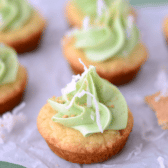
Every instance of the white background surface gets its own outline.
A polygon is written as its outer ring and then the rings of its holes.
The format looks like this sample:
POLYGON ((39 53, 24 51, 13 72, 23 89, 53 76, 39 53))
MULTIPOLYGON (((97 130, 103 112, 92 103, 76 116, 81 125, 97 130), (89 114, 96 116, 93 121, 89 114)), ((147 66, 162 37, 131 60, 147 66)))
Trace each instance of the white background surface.
POLYGON ((148 48, 149 54, 149 58, 148 60, 135 80, 124 86, 120 86, 119 88, 125 97, 130 108, 134 116, 134 127, 126 145, 120 153, 114 157, 103 163, 98 164, 84 165, 74 164, 66 161, 58 157, 50 150, 45 141, 37 131, 36 120, 41 107, 45 104, 48 98, 61 95, 61 88, 71 81, 72 73, 66 61, 63 57, 61 49, 61 39, 68 29, 64 16, 64 11, 65 1, 51 0, 32 0, 32 3, 39 8, 47 20, 48 24, 43 40, 39 49, 36 51, 21 55, 19 57, 20 62, 27 68, 29 76, 29 81, 27 89, 25 93, 24 101, 26 102, 26 106, 22 111, 27 117, 27 121, 26 123, 14 128, 3 145, 0 145, 0 161, 6 161, 19 164, 29 168, 52 168, 56 167, 67 168, 76 168, 80 167, 85 168, 124 168, 130 167, 139 168, 145 167, 152 168, 163 168, 157 161, 158 157, 163 157, 165 167, 168 167, 168 131, 163 131, 158 125, 154 112, 146 105, 142 101, 144 96, 154 93, 156 89, 154 86, 158 74, 163 66, 168 68, 168 51, 161 28, 164 17, 168 14, 168 7, 139 7, 138 12, 137 22, 142 35, 142 39, 148 48), (160 135, 163 136, 157 140, 160 135))

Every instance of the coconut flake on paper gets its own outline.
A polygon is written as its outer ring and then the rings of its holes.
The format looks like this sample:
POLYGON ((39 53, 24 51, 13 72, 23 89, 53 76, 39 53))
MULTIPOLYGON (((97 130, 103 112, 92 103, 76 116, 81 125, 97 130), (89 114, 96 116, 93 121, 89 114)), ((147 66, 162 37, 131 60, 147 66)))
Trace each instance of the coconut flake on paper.
POLYGON ((12 112, 8 112, 4 113, 0 119, 0 144, 3 144, 6 139, 7 135, 12 131, 15 126, 21 123, 25 123, 26 121, 26 116, 21 112, 20 111, 25 107, 25 103, 24 102, 18 106, 14 108, 12 112))

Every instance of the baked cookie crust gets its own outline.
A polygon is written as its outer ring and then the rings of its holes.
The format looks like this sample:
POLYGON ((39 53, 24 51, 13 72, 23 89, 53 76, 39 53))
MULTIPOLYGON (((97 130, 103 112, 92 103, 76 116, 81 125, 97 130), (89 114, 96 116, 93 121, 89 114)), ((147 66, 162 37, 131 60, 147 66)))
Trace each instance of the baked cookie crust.
POLYGON ((123 130, 118 131, 112 130, 106 130, 103 134, 101 133, 97 133, 93 134, 88 137, 84 137, 79 131, 72 128, 70 128, 66 127, 61 124, 54 122, 51 118, 55 115, 56 111, 52 109, 52 108, 48 102, 41 110, 38 116, 37 121, 37 126, 39 131, 42 136, 46 141, 51 150, 60 157, 66 160, 74 163, 85 164, 89 164, 98 162, 102 162, 106 160, 112 156, 118 153, 124 146, 132 129, 133 125, 133 117, 131 112, 129 110, 128 115, 128 122, 127 127, 123 130))
POLYGON ((7 84, 0 86, 0 114, 4 113, 5 112, 10 111, 21 102, 23 96, 27 83, 27 72, 25 68, 23 66, 19 65, 19 67, 17 77, 15 82, 7 84))

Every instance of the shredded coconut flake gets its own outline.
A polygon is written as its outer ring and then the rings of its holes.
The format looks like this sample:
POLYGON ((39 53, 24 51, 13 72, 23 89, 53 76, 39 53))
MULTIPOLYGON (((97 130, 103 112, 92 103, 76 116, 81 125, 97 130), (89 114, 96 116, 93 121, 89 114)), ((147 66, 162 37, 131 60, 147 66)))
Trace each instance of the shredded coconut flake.
POLYGON ((127 25, 126 34, 127 32, 127 37, 130 38, 131 36, 132 29, 134 21, 134 16, 133 15, 129 15, 128 18, 127 25))
POLYGON ((88 30, 90 27, 90 17, 88 16, 86 16, 83 21, 83 28, 84 30, 88 30))
POLYGON ((72 80, 69 84, 68 83, 66 87, 61 90, 62 95, 68 94, 69 93, 75 90, 76 90, 76 85, 77 81, 82 77, 78 74, 79 75, 74 75, 72 76, 72 80))
POLYGON ((97 12, 98 16, 101 16, 103 12, 103 10, 106 10, 106 6, 104 1, 102 0, 98 0, 97 3, 97 12))
POLYGON ((142 150, 143 145, 142 142, 139 146, 135 147, 135 149, 130 153, 129 153, 127 158, 125 159, 126 161, 129 160, 134 156, 136 156, 140 154, 142 150))
POLYGON ((160 168, 165 168, 164 159, 164 157, 163 159, 160 155, 157 159, 158 162, 160 166, 160 168))
POLYGON ((93 121, 94 121, 94 116, 92 115, 90 116, 93 121))
POLYGON ((79 59, 79 62, 84 66, 84 70, 87 71, 88 71, 87 67, 86 66, 82 61, 80 57, 79 59))
POLYGON ((0 144, 3 144, 6 138, 8 132, 9 134, 12 131, 16 124, 21 123, 19 122, 24 122, 22 123, 26 122, 26 118, 24 114, 20 113, 19 112, 25 107, 25 103, 24 102, 15 108, 14 109, 12 112, 13 113, 8 112, 2 115, 2 118, 0 118, 0 144))

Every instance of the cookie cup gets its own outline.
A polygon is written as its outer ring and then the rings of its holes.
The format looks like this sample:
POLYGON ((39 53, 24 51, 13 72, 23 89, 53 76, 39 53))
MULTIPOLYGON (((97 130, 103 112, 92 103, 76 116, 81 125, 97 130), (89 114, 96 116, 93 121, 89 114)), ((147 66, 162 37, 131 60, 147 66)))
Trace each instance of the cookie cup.
POLYGON ((35 49, 36 49, 39 44, 40 40, 43 35, 43 32, 46 26, 46 22, 44 18, 36 11, 34 11, 31 18, 29 22, 21 28, 11 31, 5 32, 0 32, 0 43, 3 43, 12 47, 16 50, 17 53, 22 53, 31 51, 35 49))
MULTIPOLYGON (((83 20, 85 16, 82 12, 82 11, 78 9, 75 5, 73 1, 69 0, 66 5, 65 10, 65 16, 67 21, 70 26, 70 27, 74 27, 81 28, 83 24, 83 20)), ((132 8, 130 12, 130 15, 132 15, 136 18, 137 15, 134 8, 132 8)))
POLYGON ((4 113, 5 112, 10 111, 21 102, 23 96, 27 83, 27 72, 25 68, 23 66, 19 65, 19 67, 16 79, 13 83, 3 84, 5 85, 0 85, 0 114, 4 113))
POLYGON ((67 37, 67 36, 63 38, 62 47, 63 45, 63 53, 65 58, 66 58, 75 74, 79 74, 83 73, 84 69, 83 68, 79 62, 80 57, 82 61, 88 68, 90 64, 96 67, 96 70, 100 77, 101 77, 116 85, 121 85, 127 83, 133 79, 136 76, 140 69, 142 65, 146 62, 147 58, 147 50, 145 46, 141 43, 137 44, 129 56, 115 58, 115 57, 106 61, 102 62, 94 62, 87 59, 84 52, 82 50, 78 49, 75 48, 75 38, 67 37))
POLYGON ((87 137, 85 137, 77 130, 63 126, 62 124, 54 122, 51 118, 55 115, 56 111, 52 109, 52 108, 49 103, 44 106, 43 107, 40 112, 37 119, 37 126, 40 133, 45 140, 52 151, 60 157, 66 160, 74 163, 85 164, 89 164, 93 163, 102 162, 106 160, 112 156, 118 153, 124 146, 132 129, 133 125, 133 117, 131 112, 129 110, 128 115, 128 123, 126 128, 122 130, 117 131, 115 130, 107 130, 102 133, 96 133, 91 135, 87 137))

